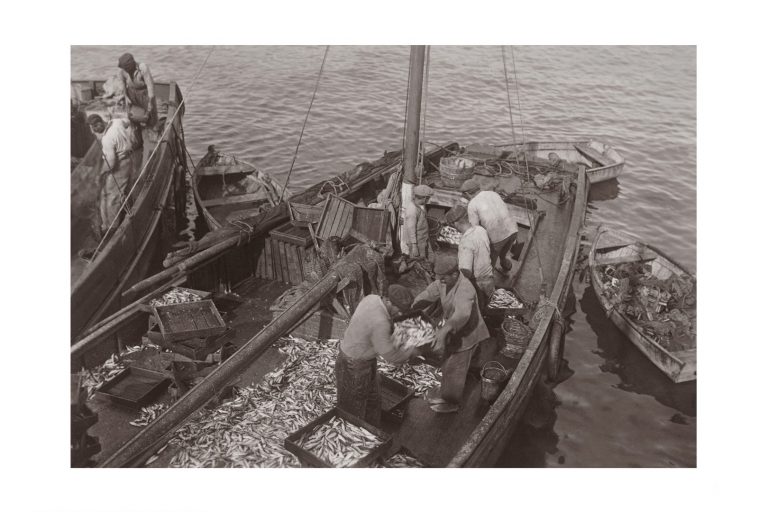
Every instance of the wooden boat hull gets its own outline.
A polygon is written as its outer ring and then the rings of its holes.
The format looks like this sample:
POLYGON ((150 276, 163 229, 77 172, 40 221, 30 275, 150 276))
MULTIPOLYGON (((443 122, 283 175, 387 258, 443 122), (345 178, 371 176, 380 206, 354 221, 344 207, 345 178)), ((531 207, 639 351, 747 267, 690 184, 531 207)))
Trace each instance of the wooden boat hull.
POLYGON ((582 163, 588 165, 587 174, 588 181, 593 184, 617 178, 623 170, 625 161, 624 157, 613 148, 607 144, 597 141, 587 140, 589 141, 577 141, 555 142, 536 141, 502 146, 504 150, 522 151, 531 156, 542 159, 547 159, 549 153, 554 152, 562 159, 574 163, 582 163), (600 161, 590 158, 589 154, 595 155, 600 161), (578 147, 586 148, 580 152, 578 147))
POLYGON ((675 383, 686 382, 696 379, 696 348, 672 352, 664 348, 650 337, 644 334, 639 326, 628 317, 613 308, 607 299, 596 268, 608 260, 600 253, 612 255, 610 261, 628 261, 632 258, 653 259, 661 268, 662 275, 692 275, 688 271, 655 248, 638 242, 629 235, 614 231, 604 230, 597 233, 589 255, 589 263, 593 286, 601 306, 605 310, 608 317, 649 360, 675 383))
MULTIPOLYGON (((157 84, 157 98, 168 103, 167 121, 174 127, 167 130, 155 149, 145 147, 145 159, 151 155, 140 182, 136 187, 132 196, 134 200, 131 211, 103 244, 94 259, 85 265, 80 276, 73 276, 71 295, 71 336, 73 340, 86 329, 120 307, 120 296, 123 290, 155 270, 162 258, 161 245, 165 234, 174 236, 177 211, 183 213, 184 198, 182 161, 183 155, 183 143, 180 138, 183 109, 180 91, 175 83, 157 84)), ((91 87, 95 92, 101 82, 78 81, 73 83, 73 87, 91 87)))

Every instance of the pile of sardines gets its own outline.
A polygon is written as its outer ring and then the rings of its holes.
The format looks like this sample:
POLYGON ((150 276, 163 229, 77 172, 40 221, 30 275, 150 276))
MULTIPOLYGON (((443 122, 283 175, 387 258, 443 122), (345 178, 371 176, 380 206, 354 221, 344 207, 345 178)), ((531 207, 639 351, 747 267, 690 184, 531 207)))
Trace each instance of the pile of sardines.
POLYGON ((379 437, 362 427, 353 424, 338 416, 334 416, 327 422, 316 426, 309 432, 303 434, 297 442, 299 446, 335 467, 349 467, 367 455, 374 449, 381 445, 383 441, 379 437))
POLYGON ((392 336, 393 344, 398 350, 409 350, 413 348, 425 345, 432 345, 436 340, 436 334, 435 330, 431 324, 422 318, 418 317, 411 317, 395 323, 392 336))

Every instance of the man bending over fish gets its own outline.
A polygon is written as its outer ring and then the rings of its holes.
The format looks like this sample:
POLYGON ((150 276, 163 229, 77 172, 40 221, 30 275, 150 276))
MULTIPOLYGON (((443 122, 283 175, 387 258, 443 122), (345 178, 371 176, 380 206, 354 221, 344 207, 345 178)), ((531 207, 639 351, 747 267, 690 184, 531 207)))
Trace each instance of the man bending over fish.
POLYGON ((341 342, 335 368, 337 387, 337 403, 340 408, 376 426, 380 425, 380 410, 381 406, 380 385, 377 370, 377 355, 390 363, 399 365, 405 363, 416 353, 417 349, 397 350, 391 338, 393 327, 392 317, 410 308, 412 296, 408 289, 399 285, 391 285, 388 298, 373 294, 364 297, 355 310, 341 342))

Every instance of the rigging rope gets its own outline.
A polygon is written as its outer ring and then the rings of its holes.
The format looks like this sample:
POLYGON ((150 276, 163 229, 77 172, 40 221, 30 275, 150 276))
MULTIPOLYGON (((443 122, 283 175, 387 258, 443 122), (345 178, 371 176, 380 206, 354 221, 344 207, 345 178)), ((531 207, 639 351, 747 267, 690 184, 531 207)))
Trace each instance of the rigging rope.
POLYGON ((165 142, 165 137, 172 126, 175 119, 187 99, 191 93, 202 71, 209 59, 215 47, 216 46, 212 46, 203 62, 199 68, 190 85, 189 94, 185 94, 182 100, 176 108, 170 120, 166 120, 165 127, 159 143, 156 144, 149 156, 145 161, 141 171, 129 191, 117 214, 101 239, 89 261, 90 264, 95 259, 108 237, 111 231, 119 217, 119 213, 126 207, 126 203, 133 193, 136 187, 141 180, 148 166, 161 144, 165 142))
MULTIPOLYGON (((506 53, 503 45, 501 48, 505 77, 505 84, 506 88, 510 121, 514 144, 515 142, 515 133, 510 95, 509 86, 509 82, 506 59, 506 53)), ((539 249, 537 237, 533 236, 534 223, 529 209, 526 208, 526 213, 528 218, 539 268, 540 283, 544 283, 543 266, 539 249)), ((520 104, 520 100, 518 82, 516 71, 513 48, 511 49, 512 57, 513 71, 515 79, 515 89, 517 97, 518 109, 520 120, 522 139, 522 143, 521 148, 525 145, 525 136, 522 119, 522 112, 520 104)), ((524 160, 527 180, 529 184, 531 180, 527 157, 524 156, 524 160)), ((519 166, 518 150, 515 155, 516 164, 519 166)), ((527 199, 526 187, 523 185, 523 196, 527 199)))
POLYGON ((284 194, 287 189, 292 171, 293 171, 298 152, 303 136, 310 112, 314 102, 327 56, 329 51, 330 46, 326 46, 325 49, 321 66, 316 81, 313 93, 302 127, 297 145, 293 157, 286 181, 277 204, 282 202, 284 194))

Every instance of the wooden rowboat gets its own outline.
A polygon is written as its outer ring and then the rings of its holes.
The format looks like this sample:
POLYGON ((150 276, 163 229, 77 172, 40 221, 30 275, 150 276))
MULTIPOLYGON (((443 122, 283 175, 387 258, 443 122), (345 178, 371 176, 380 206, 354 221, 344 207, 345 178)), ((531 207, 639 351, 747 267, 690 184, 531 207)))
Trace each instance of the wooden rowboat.
POLYGON ((518 144, 499 146, 499 148, 508 151, 517 152, 521 151, 525 154, 545 161, 551 153, 555 153, 561 160, 572 163, 580 163, 587 166, 587 177, 592 185, 593 184, 616 178, 621 174, 625 161, 624 157, 611 146, 602 142, 589 140, 559 142, 535 141, 518 144))
POLYGON ((143 171, 129 196, 130 206, 122 221, 118 223, 101 239, 94 238, 92 229, 94 212, 97 208, 99 191, 97 186, 102 158, 100 143, 94 137, 85 121, 88 113, 98 113, 107 118, 111 115, 118 115, 96 98, 103 90, 104 81, 72 81, 72 156, 80 161, 71 173, 72 245, 71 334, 73 340, 86 329, 121 307, 121 292, 158 269, 164 251, 184 221, 185 188, 184 179, 184 148, 182 123, 183 109, 181 92, 175 82, 155 84, 159 121, 165 128, 155 139, 144 129, 143 171), (86 260, 78 254, 80 249, 99 250, 86 260))
POLYGON ((258 169, 247 161, 241 160, 233 156, 219 155, 215 163, 211 165, 198 165, 195 169, 193 183, 193 191, 196 203, 209 229, 213 230, 246 217, 251 217, 276 205, 280 200, 282 187, 268 175, 258 169))
MULTIPOLYGON (((696 350, 695 327, 692 335, 670 341, 651 334, 643 326, 646 322, 647 316, 639 320, 636 315, 631 316, 617 307, 617 298, 613 298, 619 282, 608 275, 619 265, 629 263, 644 263, 652 277, 661 280, 676 277, 688 279, 693 283, 693 294, 692 301, 683 299, 682 307, 678 300, 674 305, 685 311, 687 316, 692 318, 695 326, 695 276, 679 264, 654 247, 642 243, 624 233, 608 230, 599 230, 592 245, 589 256, 589 262, 593 286, 600 303, 610 319, 648 359, 675 383, 696 380, 696 350)), ((667 322, 665 314, 655 315, 651 311, 651 315, 667 322)), ((652 295, 649 304, 654 304, 652 295)))

